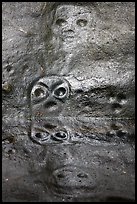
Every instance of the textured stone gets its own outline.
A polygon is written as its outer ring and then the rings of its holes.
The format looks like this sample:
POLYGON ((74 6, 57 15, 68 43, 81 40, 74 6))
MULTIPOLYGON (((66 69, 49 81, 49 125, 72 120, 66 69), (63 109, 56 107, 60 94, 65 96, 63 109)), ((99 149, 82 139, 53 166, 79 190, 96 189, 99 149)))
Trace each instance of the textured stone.
POLYGON ((2 75, 2 108, 3 112, 2 133, 2 180, 3 202, 18 202, 86 202, 135 201, 135 174, 134 170, 135 159, 134 140, 135 134, 134 130, 135 104, 135 69, 134 65, 135 55, 134 41, 135 13, 135 2, 20 2, 2 2, 2 62, 3 66, 2 75))

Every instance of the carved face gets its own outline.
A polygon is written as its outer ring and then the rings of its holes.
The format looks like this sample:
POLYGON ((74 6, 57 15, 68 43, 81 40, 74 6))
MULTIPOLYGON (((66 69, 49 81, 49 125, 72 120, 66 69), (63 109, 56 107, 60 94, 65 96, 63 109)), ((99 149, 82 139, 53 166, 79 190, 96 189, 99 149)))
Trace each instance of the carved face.
MULTIPOLYGON (((53 196, 60 195, 58 196, 70 197, 81 200, 79 195, 88 199, 93 197, 98 199, 99 195, 103 196, 106 200, 112 197, 118 200, 120 196, 124 198, 126 191, 125 184, 131 184, 130 189, 133 186, 132 179, 133 174, 130 170, 130 165, 126 166, 126 163, 131 162, 134 156, 133 151, 129 146, 128 142, 132 143, 133 135, 131 131, 133 125, 131 121, 124 118, 128 115, 127 111, 129 102, 125 93, 119 88, 108 86, 104 88, 98 87, 98 83, 93 87, 85 92, 84 85, 89 85, 89 81, 82 82, 77 80, 76 78, 56 76, 49 76, 41 78, 34 83, 30 93, 31 129, 30 137, 32 141, 40 145, 41 150, 35 156, 34 162, 39 171, 38 181, 42 183, 44 190, 49 188, 53 196), (129 151, 131 156, 127 156, 129 151)), ((129 193, 129 198, 132 191, 132 190, 129 193)))
POLYGON ((53 76, 51 77, 45 77, 40 79, 33 87, 31 93, 31 114, 32 118, 31 133, 31 138, 36 142, 40 144, 51 143, 65 141, 69 140, 67 131, 61 126, 60 128, 60 124, 61 122, 57 119, 64 108, 65 101, 66 101, 69 95, 69 83, 65 80, 59 77, 55 77, 53 76), (58 127, 57 129, 57 125, 58 123, 58 127))
POLYGON ((57 8, 54 20, 53 27, 53 33, 57 38, 59 37, 63 42, 76 44, 87 41, 88 37, 91 33, 91 27, 94 27, 95 25, 95 11, 91 13, 91 11, 86 7, 77 6, 69 5, 64 5, 66 6, 61 6, 57 8))
MULTIPOLYGON (((110 197, 120 198, 119 196, 124 197, 126 193, 125 184, 131 183, 130 190, 133 186, 131 180, 133 175, 126 165, 128 157, 127 151, 129 142, 133 145, 134 141, 133 137, 134 133, 133 123, 133 109, 129 108, 129 104, 132 104, 133 98, 131 97, 133 89, 131 87, 125 90, 125 80, 128 84, 129 75, 125 75, 118 70, 116 66, 116 62, 110 66, 111 61, 102 63, 101 61, 88 62, 86 56, 87 52, 85 52, 82 59, 81 55, 72 64, 72 70, 70 69, 67 75, 62 76, 56 71, 56 75, 49 75, 41 78, 33 84, 30 95, 30 112, 31 118, 30 137, 33 142, 40 145, 41 149, 36 155, 35 163, 39 170, 39 175, 38 179, 42 185, 44 189, 50 189, 52 196, 56 195, 75 198, 76 197, 81 200, 81 197, 94 198, 98 199, 100 193, 106 200, 110 197), (76 67, 75 72, 71 72, 76 67), (80 63, 82 60, 82 66, 80 63)), ((52 26, 53 32, 53 39, 56 44, 59 42, 60 50, 55 47, 55 51, 62 51, 62 48, 75 48, 79 43, 80 52, 85 45, 93 33, 91 29, 95 27, 95 19, 97 20, 95 12, 91 11, 86 7, 68 5, 58 7, 55 14, 54 22, 52 26)), ((65 73, 71 57, 72 52, 68 52, 66 59, 62 58, 58 64, 58 54, 53 62, 53 67, 55 68, 63 64, 63 59, 64 61, 65 73)), ((74 51, 75 56, 78 49, 70 49, 74 51)), ((133 148, 130 153, 133 160, 133 148)), ((99 26, 95 29, 99 32, 99 26)))
POLYGON ((96 10, 87 6, 62 5, 58 6, 54 18, 49 18, 52 14, 50 8, 55 5, 50 2, 22 3, 7 4, 3 1, 3 74, 5 82, 3 89, 3 128, 4 136, 2 141, 3 149, 3 179, 3 202, 10 202, 79 202, 113 202, 118 201, 123 202, 134 201, 134 183, 135 179, 134 164, 135 160, 134 151, 134 120, 135 116, 134 67, 133 32, 131 28, 134 15, 133 9, 128 2, 95 2, 96 10), (52 28, 53 33, 45 29, 52 22, 52 28), (11 89, 7 82, 11 82, 13 89, 11 89))

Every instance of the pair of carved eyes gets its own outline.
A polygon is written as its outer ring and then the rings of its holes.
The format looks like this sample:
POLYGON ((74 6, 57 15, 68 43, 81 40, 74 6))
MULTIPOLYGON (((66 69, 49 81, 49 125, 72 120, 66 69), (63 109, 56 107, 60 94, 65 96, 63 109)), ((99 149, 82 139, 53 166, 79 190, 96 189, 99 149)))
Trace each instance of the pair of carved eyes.
MULTIPOLYGON (((85 27, 87 25, 88 21, 85 19, 78 19, 76 22, 76 24, 80 27, 85 27)), ((65 19, 61 18, 60 18, 56 20, 56 24, 59 26, 62 26, 68 23, 67 22, 65 19)))
POLYGON ((33 138, 35 141, 41 144, 47 143, 48 139, 49 140, 57 142, 62 142, 69 139, 69 136, 67 132, 63 131, 60 131, 53 134, 49 134, 48 132, 39 132, 35 133, 35 136, 33 138))
MULTIPOLYGON (((37 85, 33 88, 32 93, 31 95, 33 100, 37 102, 41 101, 43 99, 48 97, 49 96, 49 92, 48 87, 43 83, 41 83, 37 85)), ((67 97, 68 93, 68 87, 61 85, 57 87, 52 91, 52 94, 55 98, 60 99, 65 99, 67 97)))

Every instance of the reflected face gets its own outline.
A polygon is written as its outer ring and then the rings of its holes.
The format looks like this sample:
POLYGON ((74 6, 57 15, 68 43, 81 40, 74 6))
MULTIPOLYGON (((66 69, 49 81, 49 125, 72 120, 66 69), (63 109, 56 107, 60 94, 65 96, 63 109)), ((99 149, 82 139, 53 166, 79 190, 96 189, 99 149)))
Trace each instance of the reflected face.
POLYGON ((69 43, 69 42, 80 43, 86 41, 91 32, 91 27, 95 25, 95 12, 92 11, 92 14, 91 11, 86 7, 69 5, 65 5, 67 6, 61 6, 57 8, 54 20, 53 27, 53 34, 57 37, 59 37, 63 41, 69 43))

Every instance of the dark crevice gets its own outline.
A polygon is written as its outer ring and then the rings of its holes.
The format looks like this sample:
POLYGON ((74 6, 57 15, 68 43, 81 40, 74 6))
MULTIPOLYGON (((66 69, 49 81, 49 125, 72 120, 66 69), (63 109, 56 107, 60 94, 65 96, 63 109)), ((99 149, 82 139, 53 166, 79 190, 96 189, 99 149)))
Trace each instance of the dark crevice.
POLYGON ((53 101, 48 101, 50 102, 45 103, 44 107, 48 109, 49 108, 53 107, 57 105, 57 103, 53 101))

